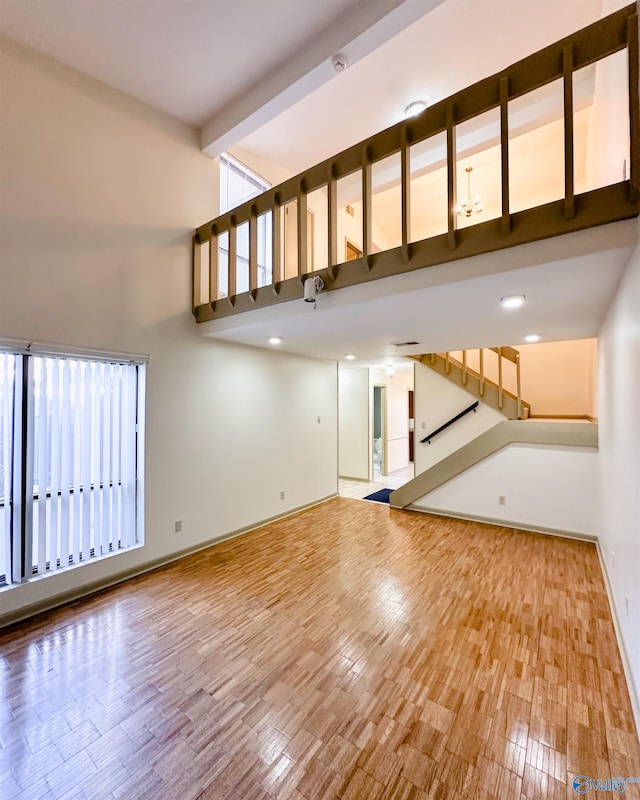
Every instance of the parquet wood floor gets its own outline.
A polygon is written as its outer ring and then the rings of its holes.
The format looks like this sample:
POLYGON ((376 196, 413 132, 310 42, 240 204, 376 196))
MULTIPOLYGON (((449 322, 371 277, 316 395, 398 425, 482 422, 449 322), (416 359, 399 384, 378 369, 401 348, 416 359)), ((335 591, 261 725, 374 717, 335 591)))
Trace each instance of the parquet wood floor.
MULTIPOLYGON (((178 563, 0 633, 0 797, 15 800, 49 798, 203 800, 421 800, 573 798, 572 777, 640 776, 640 753, 600 566, 592 544, 389 509, 386 505, 336 498, 318 507, 187 558, 178 563)), ((640 797, 640 786, 631 785, 625 796, 640 797)))

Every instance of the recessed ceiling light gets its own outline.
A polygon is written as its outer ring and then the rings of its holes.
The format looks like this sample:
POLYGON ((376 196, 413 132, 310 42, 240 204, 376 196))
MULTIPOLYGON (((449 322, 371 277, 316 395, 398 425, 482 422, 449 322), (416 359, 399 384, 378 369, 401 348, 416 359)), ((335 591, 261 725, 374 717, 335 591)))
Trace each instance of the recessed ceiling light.
POLYGON ((278 336, 273 336, 269 337, 268 342, 273 345, 277 345, 281 343, 282 341, 282 337, 278 336))
POLYGON ((541 335, 537 333, 530 333, 532 334, 527 334, 524 338, 525 342, 530 343, 535 343, 540 341, 541 337, 541 335))
POLYGON ((519 294, 515 295, 502 296, 501 301, 503 307, 511 309, 513 308, 517 308, 523 305, 525 299, 525 295, 519 294))
POLYGON ((346 354, 345 357, 346 360, 355 360, 356 356, 353 354, 346 354))
POLYGON ((422 100, 418 100, 410 103, 405 107, 404 112, 405 117, 409 118, 414 117, 420 114, 426 107, 426 102, 422 100))

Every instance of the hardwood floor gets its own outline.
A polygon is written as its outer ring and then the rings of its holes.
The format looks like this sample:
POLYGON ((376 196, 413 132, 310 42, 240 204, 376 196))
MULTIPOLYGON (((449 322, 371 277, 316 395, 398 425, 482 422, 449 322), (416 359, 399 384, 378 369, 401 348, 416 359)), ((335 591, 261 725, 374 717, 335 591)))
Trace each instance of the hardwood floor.
MULTIPOLYGON (((602 778, 640 776, 640 752, 596 549, 591 544, 389 509, 386 505, 336 498, 325 504, 190 557, 161 570, 0 633, 0 797, 21 800, 44 798, 203 800, 410 800, 476 798, 571 798, 574 775, 602 778)), ((640 786, 631 785, 624 796, 640 797, 640 786)))

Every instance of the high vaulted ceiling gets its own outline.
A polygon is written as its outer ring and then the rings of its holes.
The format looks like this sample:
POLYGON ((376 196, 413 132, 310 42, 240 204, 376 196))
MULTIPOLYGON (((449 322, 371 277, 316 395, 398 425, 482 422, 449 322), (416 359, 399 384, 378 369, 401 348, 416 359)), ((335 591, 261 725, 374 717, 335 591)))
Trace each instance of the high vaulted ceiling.
MULTIPOLYGON (((431 104, 627 4, 623 0, 0 0, 0 32, 200 129, 203 150, 211 155, 235 146, 256 159, 271 163, 282 177, 300 171, 398 121, 406 104, 420 98, 431 104), (330 58, 338 52, 346 55, 348 69, 336 75, 330 58)), ((519 343, 532 328, 547 340, 595 336, 638 236, 638 224, 629 221, 602 233, 585 231, 575 254, 561 242, 533 245, 525 256, 510 251, 344 290, 323 297, 316 312, 296 301, 201 326, 202 333, 257 346, 266 346, 266 336, 275 333, 285 336, 285 349, 320 358, 342 359, 345 352, 356 350, 367 363, 381 363, 396 354, 393 341, 415 339, 421 343, 417 351, 519 343), (522 316, 505 317, 494 303, 510 291, 525 293, 531 301, 522 316)))

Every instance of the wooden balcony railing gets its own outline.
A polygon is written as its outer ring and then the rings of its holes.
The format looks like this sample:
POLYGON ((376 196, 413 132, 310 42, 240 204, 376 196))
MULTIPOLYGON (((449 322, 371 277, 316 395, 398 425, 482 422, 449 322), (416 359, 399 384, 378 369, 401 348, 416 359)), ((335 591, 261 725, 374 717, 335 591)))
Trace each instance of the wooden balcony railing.
POLYGON ((638 98, 638 19, 635 3, 621 10, 426 109, 422 114, 385 130, 269 190, 198 228, 193 239, 193 312, 198 323, 303 296, 304 279, 320 274, 328 291, 368 281, 636 216, 640 210, 640 140, 638 98), (575 171, 574 82, 577 71, 626 49, 627 53, 629 148, 619 180, 577 192, 575 171), (555 200, 514 211, 513 189, 510 183, 510 103, 552 83, 561 80, 564 159, 564 189, 555 200), (464 228, 458 221, 457 205, 456 144, 458 127, 490 111, 495 111, 499 132, 497 140, 500 188, 495 217, 464 228), (439 134, 446 143, 446 155, 442 154, 442 167, 446 169, 446 231, 413 242, 411 230, 412 148, 439 134), (373 244, 373 168, 391 155, 399 160, 400 245, 379 251, 373 244), (339 257, 338 224, 338 181, 358 172, 362 218, 359 234, 362 246, 352 262, 339 257), (309 261, 308 197, 321 189, 326 217, 326 267, 317 270, 309 261), (283 213, 295 214, 297 265, 292 275, 283 260, 283 213), (248 224, 248 259, 238 254, 238 229, 248 224), (265 274, 259 268, 259 254, 267 248, 270 267, 265 274), (224 259, 228 275, 220 275, 224 259), (265 219, 271 235, 264 236, 265 219))

